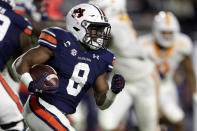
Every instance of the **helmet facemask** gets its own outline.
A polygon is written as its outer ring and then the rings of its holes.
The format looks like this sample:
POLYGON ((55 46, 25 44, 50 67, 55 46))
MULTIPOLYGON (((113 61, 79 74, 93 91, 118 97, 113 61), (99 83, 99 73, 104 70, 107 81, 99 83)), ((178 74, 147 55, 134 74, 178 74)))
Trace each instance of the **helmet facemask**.
POLYGON ((172 45, 176 35, 176 32, 172 31, 168 30, 170 31, 162 30, 158 32, 155 34, 155 37, 159 45, 165 48, 167 48, 171 46, 172 45))
POLYGON ((109 35, 111 28, 110 24, 106 23, 91 22, 89 21, 83 20, 85 21, 82 21, 81 25, 85 30, 86 32, 81 42, 87 45, 90 49, 97 50, 101 48, 104 48, 105 42, 110 39, 110 35, 109 35))

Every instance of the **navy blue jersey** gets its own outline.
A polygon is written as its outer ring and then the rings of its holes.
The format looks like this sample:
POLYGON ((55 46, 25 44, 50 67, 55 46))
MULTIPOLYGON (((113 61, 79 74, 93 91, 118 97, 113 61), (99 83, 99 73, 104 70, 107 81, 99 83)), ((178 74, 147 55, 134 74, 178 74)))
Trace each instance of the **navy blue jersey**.
POLYGON ((32 30, 31 24, 20 15, 19 15, 12 11, 12 8, 8 5, 0 1, 0 70, 2 70, 5 64, 8 60, 15 52, 17 50, 20 48, 20 36, 21 32, 24 32, 29 35, 31 34, 32 30))
POLYGON ((60 84, 57 93, 53 95, 49 95, 41 94, 40 97, 51 104, 55 105, 59 109, 64 112, 70 114, 74 113, 78 104, 83 96, 88 90, 94 82, 98 76, 106 72, 111 72, 113 68, 113 63, 115 62, 115 58, 113 54, 109 51, 105 49, 100 49, 95 51, 91 50, 86 52, 82 51, 75 37, 69 32, 57 27, 53 27, 42 30, 40 37, 38 41, 40 45, 46 46, 53 52, 54 56, 48 60, 45 64, 52 66, 57 72, 59 79, 60 84))

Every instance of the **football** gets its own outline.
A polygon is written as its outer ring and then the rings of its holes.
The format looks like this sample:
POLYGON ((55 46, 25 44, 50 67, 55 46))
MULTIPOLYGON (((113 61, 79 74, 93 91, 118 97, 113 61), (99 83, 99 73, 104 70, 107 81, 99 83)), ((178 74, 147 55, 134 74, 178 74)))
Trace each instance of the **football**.
POLYGON ((45 80, 44 79, 44 84, 47 86, 58 86, 59 84, 59 80, 56 72, 52 67, 48 65, 38 64, 39 65, 35 65, 30 68, 30 74, 33 79, 33 80, 37 80, 41 78, 44 74, 45 73, 47 72, 48 74, 45 80))

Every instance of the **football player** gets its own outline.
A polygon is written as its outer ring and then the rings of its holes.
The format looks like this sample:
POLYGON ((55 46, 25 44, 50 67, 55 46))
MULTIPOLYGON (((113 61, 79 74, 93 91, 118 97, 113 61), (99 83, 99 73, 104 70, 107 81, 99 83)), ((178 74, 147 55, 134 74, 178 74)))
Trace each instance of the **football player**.
POLYGON ((158 130, 157 102, 158 80, 156 72, 154 70, 154 64, 150 60, 146 58, 146 56, 139 45, 137 36, 134 28, 133 27, 132 22, 127 13, 126 6, 126 0, 104 0, 106 1, 98 0, 91 0, 90 2, 95 4, 100 5, 106 14, 112 27, 111 36, 112 34, 112 39, 109 48, 115 53, 117 60, 114 66, 114 71, 120 73, 124 75, 126 81, 125 90, 118 95, 118 99, 115 100, 111 107, 104 111, 100 111, 99 120, 101 125, 104 130, 109 131, 113 130, 118 130, 120 123, 126 123, 127 118, 131 105, 134 105, 136 115, 140 130, 141 131, 154 131, 158 130))
POLYGON ((195 92, 195 87, 196 85, 194 73, 191 61, 190 56, 192 49, 192 41, 187 35, 180 32, 180 26, 178 20, 172 12, 168 12, 160 11, 154 18, 152 28, 152 33, 144 36, 140 37, 140 41, 148 53, 149 58, 157 65, 157 70, 160 76, 161 83, 160 84, 160 91, 159 98, 160 98, 159 102, 162 115, 166 120, 175 126, 175 131, 183 131, 183 127, 184 113, 179 104, 178 99, 178 95, 175 82, 173 79, 175 72, 179 65, 182 65, 185 71, 186 79, 188 83, 191 88, 193 93, 195 92))
POLYGON ((16 76, 15 76, 11 67, 12 64, 14 60, 28 49, 34 46, 37 46, 37 41, 36 41, 40 34, 41 30, 45 28, 53 25, 60 26, 65 28, 65 22, 50 21, 48 20, 43 21, 41 12, 39 9, 38 5, 41 5, 41 1, 25 0, 15 0, 15 2, 16 6, 13 9, 16 13, 21 15, 27 18, 31 23, 33 28, 32 32, 31 39, 26 40, 22 41, 26 43, 24 44, 29 46, 28 47, 26 50, 22 51, 19 51, 12 56, 7 63, 6 66, 3 71, 2 74, 7 80, 14 92, 15 90, 16 94, 20 96, 22 104, 23 103, 25 103, 29 92, 25 87, 24 84, 17 82, 16 76))
POLYGON ((4 130, 13 130, 22 131, 24 128, 23 115, 22 117, 23 108, 17 96, 10 86, 13 85, 9 82, 9 78, 3 76, 2 71, 7 62, 14 53, 21 49, 29 48, 25 45, 20 44, 27 38, 27 35, 31 35, 32 29, 31 24, 23 17, 13 12, 12 7, 14 7, 14 0, 0 0, 0 73, 0 92, 1 90, 0 97, 0 106, 1 104, 0 113, 0 128, 4 130))
POLYGON ((13 64, 13 69, 16 71, 19 78, 33 94, 29 98, 24 108, 24 118, 30 130, 45 131, 59 130, 64 131, 68 130, 73 131, 75 130, 70 124, 66 116, 75 112, 77 106, 81 99, 88 90, 93 87, 94 94, 96 103, 100 109, 105 109, 109 107, 118 93, 124 88, 124 79, 120 74, 115 74, 112 79, 111 88, 110 90, 106 80, 107 74, 112 71, 115 60, 114 54, 104 47, 104 42, 109 39, 109 35, 111 26, 108 22, 106 17, 102 11, 97 6, 89 4, 80 4, 73 7, 68 13, 66 17, 66 23, 67 31, 57 27, 52 27, 42 30, 38 42, 39 46, 31 49, 17 59, 13 64), (41 63, 50 65, 56 70, 59 78, 59 87, 49 87, 44 85, 44 80, 47 74, 45 74, 38 80, 33 80, 29 72, 30 67, 36 64, 41 64, 41 63))
POLYGON ((14 10, 14 11, 19 14, 24 15, 22 14, 27 14, 33 18, 31 19, 34 19, 36 21, 40 21, 41 17, 41 14, 38 12, 36 11, 38 10, 34 3, 34 0, 27 0, 29 1, 25 0, 15 0, 16 7, 15 5, 14 10))

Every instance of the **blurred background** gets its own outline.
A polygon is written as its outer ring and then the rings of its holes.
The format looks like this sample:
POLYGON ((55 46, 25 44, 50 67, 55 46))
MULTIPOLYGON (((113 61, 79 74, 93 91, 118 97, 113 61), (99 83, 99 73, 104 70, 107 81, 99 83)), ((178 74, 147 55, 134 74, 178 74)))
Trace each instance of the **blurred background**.
MULTIPOLYGON (((182 32, 190 36, 192 40, 194 45, 192 59, 193 57, 193 64, 197 75, 197 59, 196 61, 197 53, 197 0, 127 0, 127 9, 130 17, 133 22, 134 27, 136 30, 138 35, 142 35, 147 33, 151 31, 151 27, 153 18, 158 12, 162 10, 166 11, 170 11, 174 13, 177 17, 180 23, 182 32)), ((32 5, 27 13, 36 21, 43 21, 43 22, 49 19, 54 20, 54 26, 56 21, 64 21, 64 17, 66 14, 74 5, 85 2, 88 2, 88 0, 33 0, 35 1, 29 0, 25 1, 32 1, 35 7, 34 11, 40 15, 31 15, 32 5)), ((190 89, 186 87, 184 75, 180 67, 177 71, 175 78, 180 99, 181 99, 181 104, 185 112, 186 116, 184 126, 185 124, 185 131, 193 131, 193 111, 191 91, 190 89)), ((94 102, 91 96, 87 96, 83 101, 88 101, 89 106, 85 110, 91 109, 87 112, 89 118, 86 120, 88 121, 87 126, 85 130, 94 131, 98 131, 100 130, 97 124, 97 119, 95 107, 94 102)), ((127 127, 128 126, 127 130, 129 131, 133 130, 133 121, 129 119, 127 127)), ((25 95, 21 95, 23 100, 25 97, 25 95)), ((20 0, 17 0, 19 5, 21 0, 20 0)), ((65 26, 62 23, 61 26, 65 26)), ((34 39, 36 42, 36 36, 34 39)))
MULTIPOLYGON (((182 31, 190 36, 194 40, 195 40, 197 27, 196 28, 197 16, 197 1, 195 0, 127 0, 127 9, 130 16, 138 33, 141 34, 147 31, 150 31, 151 27, 151 23, 154 15, 159 11, 164 10, 172 11, 177 17, 181 25, 182 31)), ((59 11, 62 12, 64 16, 68 10, 75 5, 81 3, 89 1, 87 0, 57 0, 55 1, 60 1, 63 3, 58 6, 59 11)), ((49 1, 49 4, 51 0, 43 0, 45 1, 49 1)), ((39 0, 34 0, 37 1, 41 1, 39 0)))

